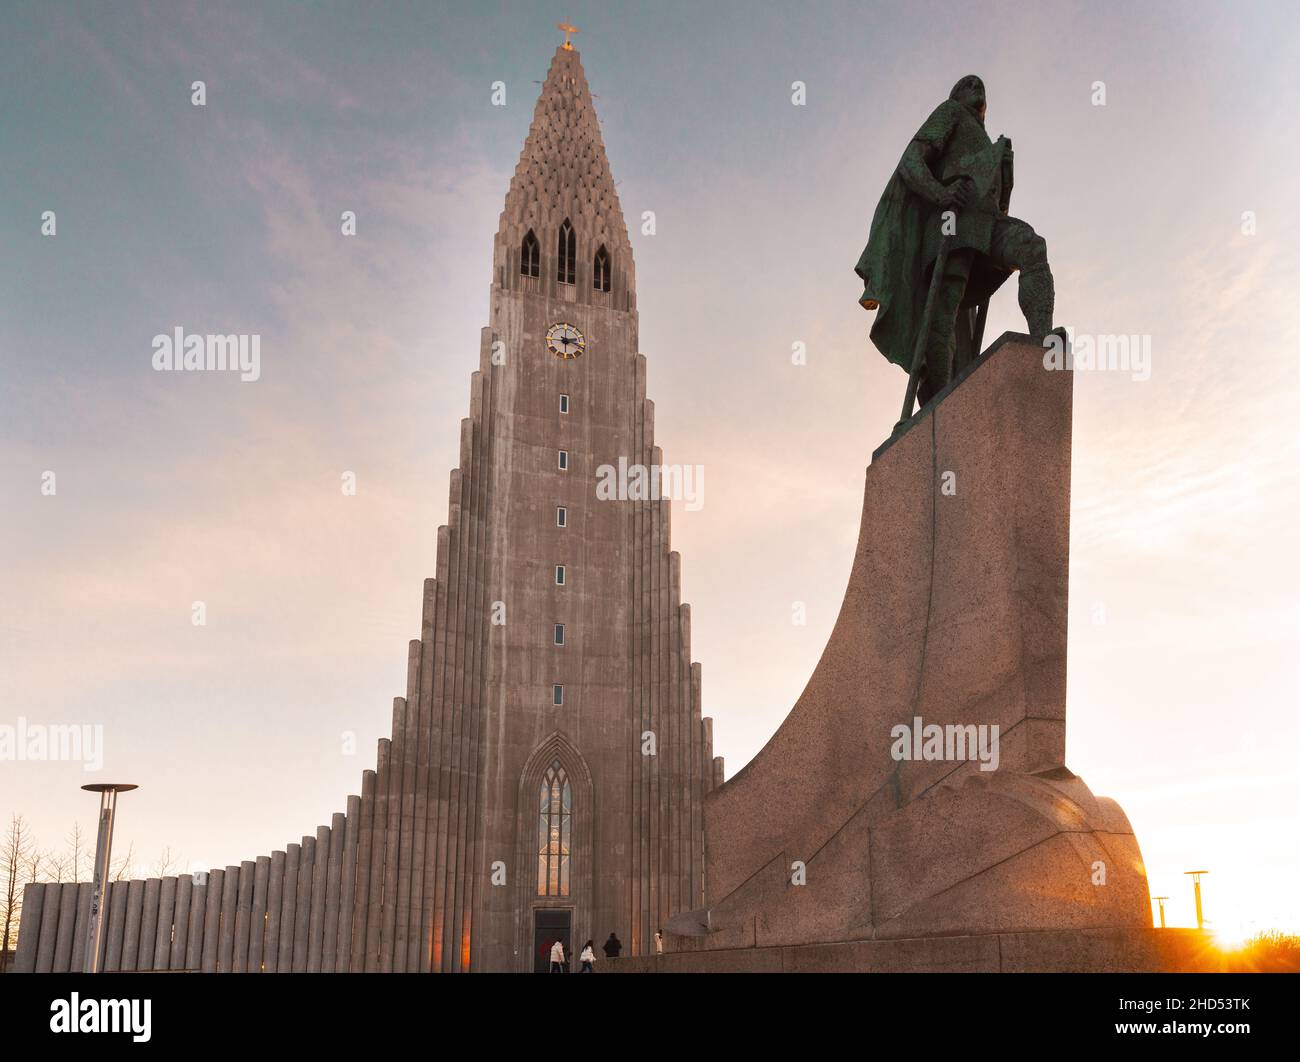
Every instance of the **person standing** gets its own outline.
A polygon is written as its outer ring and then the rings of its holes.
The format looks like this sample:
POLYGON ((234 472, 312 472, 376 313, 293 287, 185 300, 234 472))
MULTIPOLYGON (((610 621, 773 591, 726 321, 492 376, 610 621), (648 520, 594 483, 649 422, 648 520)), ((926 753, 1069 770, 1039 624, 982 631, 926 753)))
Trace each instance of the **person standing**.
POLYGON ((594 953, 594 941, 588 940, 584 946, 580 954, 580 973, 593 973, 596 957, 594 953))
POLYGON ((661 931, 656 931, 654 935, 654 950, 656 955, 663 955, 663 940, 661 931))
POLYGON ((564 949, 561 940, 557 939, 552 945, 550 953, 550 973, 564 973, 565 969, 564 965, 565 961, 564 949))
POLYGON ((621 942, 614 932, 611 932, 608 939, 603 946, 603 950, 607 958, 617 958, 621 953, 621 942))

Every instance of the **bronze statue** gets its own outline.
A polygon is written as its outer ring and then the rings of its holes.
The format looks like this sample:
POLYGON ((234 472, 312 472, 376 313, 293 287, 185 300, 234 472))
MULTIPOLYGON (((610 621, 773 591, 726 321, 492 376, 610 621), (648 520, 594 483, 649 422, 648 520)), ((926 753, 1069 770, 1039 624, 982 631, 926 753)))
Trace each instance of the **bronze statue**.
POLYGON ((989 298, 1013 270, 1019 270, 1019 302, 1031 335, 1042 336, 1052 332, 1054 288, 1044 240, 1025 222, 1007 215, 1013 180, 1013 153, 1009 138, 991 141, 983 125, 987 107, 983 81, 970 74, 955 84, 948 100, 937 107, 909 143, 873 215, 868 242, 855 269, 866 285, 859 303, 878 312, 870 336, 884 357, 910 371, 910 381, 902 419, 909 418, 917 391, 923 406, 978 355, 989 298))

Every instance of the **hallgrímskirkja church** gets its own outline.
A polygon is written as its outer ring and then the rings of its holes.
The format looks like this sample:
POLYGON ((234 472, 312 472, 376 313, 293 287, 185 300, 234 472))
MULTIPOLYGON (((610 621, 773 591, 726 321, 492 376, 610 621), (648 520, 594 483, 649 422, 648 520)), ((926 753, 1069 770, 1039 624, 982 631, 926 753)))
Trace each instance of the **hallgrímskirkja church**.
MULTIPOLYGON (((409 643, 407 690, 394 703, 391 739, 380 739, 376 766, 329 824, 278 851, 203 874, 111 883, 104 970, 435 972, 545 970, 554 939, 573 947, 617 933, 626 955, 646 954, 669 915, 704 905, 703 799, 722 778, 722 763, 712 755, 711 720, 701 717, 700 667, 690 659, 690 608, 680 601, 680 558, 669 547, 669 501, 662 497, 600 498, 595 489, 601 466, 661 466, 638 335, 634 257, 578 51, 566 42, 555 53, 508 193, 495 240, 490 307, 460 438, 460 465, 451 475, 447 525, 438 529, 436 576, 425 581, 420 636, 409 643)), ((89 883, 30 885, 25 897, 17 970, 80 970, 90 905, 89 883)))

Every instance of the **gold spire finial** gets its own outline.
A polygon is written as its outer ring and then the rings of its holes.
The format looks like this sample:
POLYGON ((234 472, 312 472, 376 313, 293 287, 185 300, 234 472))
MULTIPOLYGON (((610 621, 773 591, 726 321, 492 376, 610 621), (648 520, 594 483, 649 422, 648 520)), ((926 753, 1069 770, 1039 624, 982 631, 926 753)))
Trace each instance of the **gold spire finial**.
POLYGON ((566 36, 562 48, 565 50, 573 50, 570 35, 580 32, 579 28, 570 24, 562 22, 557 24, 556 28, 564 32, 566 36))

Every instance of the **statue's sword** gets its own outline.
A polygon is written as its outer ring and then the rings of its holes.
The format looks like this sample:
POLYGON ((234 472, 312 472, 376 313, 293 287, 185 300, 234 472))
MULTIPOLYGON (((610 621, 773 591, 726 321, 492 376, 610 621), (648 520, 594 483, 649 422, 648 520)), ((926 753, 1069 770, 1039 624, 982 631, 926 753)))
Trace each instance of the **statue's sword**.
POLYGON ((896 433, 912 415, 917 393, 920 372, 924 363, 925 351, 939 287, 942 283, 952 239, 951 235, 944 234, 941 239, 913 352, 908 384, 901 416, 894 429, 896 433))

